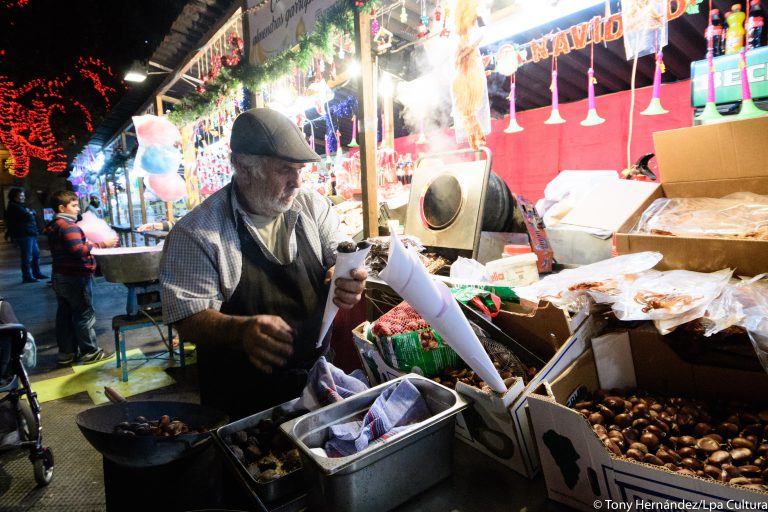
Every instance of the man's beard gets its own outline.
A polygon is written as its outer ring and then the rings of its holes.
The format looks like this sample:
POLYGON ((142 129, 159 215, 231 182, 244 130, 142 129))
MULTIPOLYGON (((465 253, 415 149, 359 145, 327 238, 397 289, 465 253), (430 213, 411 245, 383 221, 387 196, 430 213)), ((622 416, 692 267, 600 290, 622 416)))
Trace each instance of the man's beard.
POLYGON ((252 203, 258 208, 258 214, 269 217, 273 217, 286 212, 293 206, 293 202, 298 194, 298 188, 296 188, 287 199, 285 195, 277 196, 270 194, 268 190, 262 188, 252 203))

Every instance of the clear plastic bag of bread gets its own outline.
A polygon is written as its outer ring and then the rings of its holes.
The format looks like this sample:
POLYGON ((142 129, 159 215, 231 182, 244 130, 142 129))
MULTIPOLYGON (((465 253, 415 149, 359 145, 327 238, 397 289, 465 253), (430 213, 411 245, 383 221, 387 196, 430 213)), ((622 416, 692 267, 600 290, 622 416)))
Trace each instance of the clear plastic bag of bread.
POLYGON ((558 308, 578 311, 583 305, 585 300, 590 297, 599 303, 611 303, 618 300, 625 286, 625 281, 632 280, 639 274, 652 268, 662 259, 662 254, 657 252, 642 252, 619 256, 591 264, 550 275, 531 285, 514 289, 515 293, 524 301, 537 303, 541 300, 549 301, 558 308))
POLYGON ((739 192, 720 198, 661 198, 654 201, 642 215, 633 232, 638 233, 672 236, 715 237, 725 237, 761 240, 768 240, 768 196, 755 194, 750 192, 739 192))
POLYGON ((661 334, 668 334, 677 326, 702 317, 713 300, 720 296, 733 273, 732 269, 724 269, 716 272, 706 273, 683 270, 673 270, 658 272, 646 272, 630 283, 624 288, 621 298, 612 304, 612 308, 618 319, 625 321, 652 320, 661 334))

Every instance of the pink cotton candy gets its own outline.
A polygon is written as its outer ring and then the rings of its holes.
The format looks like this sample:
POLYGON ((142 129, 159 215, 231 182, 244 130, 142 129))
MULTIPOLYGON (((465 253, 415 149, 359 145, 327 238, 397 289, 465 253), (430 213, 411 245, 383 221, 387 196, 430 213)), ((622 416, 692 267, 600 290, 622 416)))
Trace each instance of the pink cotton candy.
POLYGON ((162 174, 157 175, 153 174, 146 177, 146 183, 149 189, 162 201, 175 201, 187 196, 187 191, 186 184, 183 178, 177 174, 172 173, 162 174))
POLYGON ((76 224, 83 230, 83 231, 87 239, 94 243, 98 243, 116 238, 117 238, 116 232, 110 228, 108 224, 104 220, 100 219, 91 212, 85 212, 82 216, 82 220, 76 224))
POLYGON ((142 116, 132 116, 138 142, 140 146, 151 145, 172 146, 181 144, 181 135, 177 127, 167 119, 153 115, 146 115, 142 116))

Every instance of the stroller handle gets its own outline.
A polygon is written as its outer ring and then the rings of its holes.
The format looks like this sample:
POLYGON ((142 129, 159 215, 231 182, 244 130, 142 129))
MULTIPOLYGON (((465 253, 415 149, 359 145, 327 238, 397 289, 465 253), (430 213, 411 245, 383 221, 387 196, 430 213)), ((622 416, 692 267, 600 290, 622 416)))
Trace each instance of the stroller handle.
POLYGON ((0 337, 4 334, 10 335, 12 342, 12 354, 21 354, 23 351, 27 336, 27 330, 23 324, 15 323, 11 323, 7 324, 0 324, 0 337))

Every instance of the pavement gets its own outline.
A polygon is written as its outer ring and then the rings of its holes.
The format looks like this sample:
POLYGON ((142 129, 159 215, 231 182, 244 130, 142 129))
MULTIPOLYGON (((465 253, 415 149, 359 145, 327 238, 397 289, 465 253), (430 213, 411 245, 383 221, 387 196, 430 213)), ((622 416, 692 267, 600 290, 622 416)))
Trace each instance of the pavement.
MULTIPOLYGON (((42 405, 43 445, 52 448, 55 463, 52 482, 43 488, 36 484, 27 450, 0 453, 0 511, 14 512, 31 511, 102 511, 106 509, 101 455, 88 443, 80 432, 74 418, 78 412, 97 406, 83 385, 68 389, 64 397, 45 401, 42 405)), ((34 391, 37 382, 41 393, 51 387, 51 380, 78 374, 83 368, 56 365, 57 351, 55 336, 56 297, 48 281, 22 283, 17 246, 7 242, 0 242, 0 295, 10 302, 19 319, 35 337, 38 351, 38 365, 29 371, 34 391)), ((198 403, 196 365, 158 369, 156 361, 133 369, 129 374, 129 382, 139 383, 145 372, 153 373, 156 379, 158 371, 168 377, 162 387, 131 396, 130 400, 171 400, 198 403)), ((114 353, 114 339, 111 327, 112 317, 125 313, 127 290, 123 285, 106 282, 103 277, 97 277, 94 289, 94 301, 97 319, 96 330, 99 345, 109 354, 114 353)), ((127 349, 149 355, 166 350, 156 329, 142 329, 128 332, 126 338, 127 349)), ((121 387, 113 358, 102 364, 98 384, 121 387)), ((45 248, 45 240, 41 237, 41 271, 47 275, 51 275, 50 254, 45 248)))

